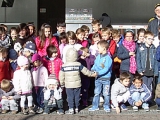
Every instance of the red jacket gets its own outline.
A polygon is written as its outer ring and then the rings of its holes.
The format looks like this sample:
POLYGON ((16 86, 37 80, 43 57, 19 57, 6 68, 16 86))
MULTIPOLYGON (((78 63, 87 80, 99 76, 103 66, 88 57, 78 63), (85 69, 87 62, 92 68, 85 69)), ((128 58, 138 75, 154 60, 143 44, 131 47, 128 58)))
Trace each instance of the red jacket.
POLYGON ((59 58, 58 57, 53 60, 49 60, 49 58, 48 57, 44 57, 43 59, 43 63, 46 68, 47 68, 47 69, 50 76, 51 73, 56 75, 57 80, 59 81, 59 72, 61 69, 62 64, 63 64, 61 59, 59 58))
POLYGON ((110 40, 107 40, 107 43, 109 41, 109 49, 108 49, 111 55, 112 56, 113 56, 116 50, 116 42, 113 40, 108 41, 110 40))
POLYGON ((58 51, 59 49, 58 44, 56 38, 57 37, 52 37, 51 42, 52 43, 49 43, 49 39, 47 37, 44 44, 44 47, 42 48, 40 48, 40 38, 38 37, 36 37, 35 41, 37 49, 38 54, 42 57, 47 55, 47 54, 46 50, 49 45, 51 44, 57 47, 58 51))
POLYGON ((5 60, 7 61, 2 62, 4 61, 0 61, 0 82, 4 79, 6 79, 11 80, 12 78, 12 73, 10 64, 9 60, 5 60))

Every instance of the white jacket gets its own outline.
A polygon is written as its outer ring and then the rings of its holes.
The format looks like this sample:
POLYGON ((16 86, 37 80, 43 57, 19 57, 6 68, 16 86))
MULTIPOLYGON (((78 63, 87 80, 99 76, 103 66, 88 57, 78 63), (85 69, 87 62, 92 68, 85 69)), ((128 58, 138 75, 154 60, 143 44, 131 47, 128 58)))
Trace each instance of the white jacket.
POLYGON ((13 84, 16 92, 17 92, 21 91, 22 93, 23 94, 32 93, 32 87, 33 87, 32 83, 32 79, 31 72, 28 70, 22 71, 24 70, 17 70, 14 72, 13 79, 13 84))
MULTIPOLYGON (((62 89, 60 88, 56 89, 54 91, 54 97, 57 101, 58 100, 62 99, 62 89)), ((45 100, 49 100, 50 98, 50 93, 51 95, 50 89, 47 88, 47 90, 45 90, 44 94, 44 98, 45 100)))

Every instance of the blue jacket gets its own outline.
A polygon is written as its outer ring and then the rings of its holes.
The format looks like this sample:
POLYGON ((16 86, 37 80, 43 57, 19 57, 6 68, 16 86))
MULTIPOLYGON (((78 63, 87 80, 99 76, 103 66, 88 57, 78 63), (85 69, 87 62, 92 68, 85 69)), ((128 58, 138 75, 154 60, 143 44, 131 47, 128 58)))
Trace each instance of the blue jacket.
POLYGON ((138 102, 133 99, 131 98, 133 97, 131 97, 134 92, 138 92, 141 93, 145 92, 146 94, 143 98, 139 99, 143 102, 147 102, 149 99, 150 101, 150 99, 152 95, 151 91, 147 88, 147 86, 143 83, 140 88, 136 88, 134 84, 131 85, 129 90, 130 92, 130 96, 128 100, 129 104, 133 106, 135 105, 135 102, 138 102))
POLYGON ((130 58, 129 51, 122 45, 124 44, 121 44, 118 49, 117 54, 118 58, 122 60, 121 61, 120 70, 129 71, 130 65, 130 58))
POLYGON ((104 54, 104 55, 99 54, 96 58, 94 62, 94 64, 92 68, 91 69, 92 71, 96 71, 98 75, 97 78, 98 79, 105 79, 109 78, 110 80, 112 69, 112 59, 108 54, 104 54))
MULTIPOLYGON (((145 44, 142 45, 142 46, 137 49, 136 59, 137 65, 137 69, 138 73, 144 72, 146 68, 147 53, 147 48, 145 44)), ((151 45, 150 49, 149 53, 150 51, 149 55, 150 61, 150 66, 151 64, 150 68, 153 69, 154 75, 155 76, 159 75, 158 74, 158 63, 156 59, 156 55, 155 57, 156 53, 156 47, 155 49, 154 45, 151 45)))
POLYGON ((156 50, 156 58, 158 62, 158 71, 160 71, 160 45, 159 45, 156 50))

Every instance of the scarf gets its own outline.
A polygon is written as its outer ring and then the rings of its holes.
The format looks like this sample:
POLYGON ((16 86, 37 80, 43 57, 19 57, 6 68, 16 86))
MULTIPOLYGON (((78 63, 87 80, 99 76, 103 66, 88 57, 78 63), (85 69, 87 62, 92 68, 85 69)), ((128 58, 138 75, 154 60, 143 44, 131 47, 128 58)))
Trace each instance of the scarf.
MULTIPOLYGON (((133 41, 128 41, 124 39, 123 43, 122 43, 126 49, 130 52, 134 52, 136 48, 136 45, 134 41, 132 40, 133 41)), ((135 56, 130 56, 130 66, 129 71, 130 73, 135 74, 137 67, 136 68, 136 63, 135 56)))

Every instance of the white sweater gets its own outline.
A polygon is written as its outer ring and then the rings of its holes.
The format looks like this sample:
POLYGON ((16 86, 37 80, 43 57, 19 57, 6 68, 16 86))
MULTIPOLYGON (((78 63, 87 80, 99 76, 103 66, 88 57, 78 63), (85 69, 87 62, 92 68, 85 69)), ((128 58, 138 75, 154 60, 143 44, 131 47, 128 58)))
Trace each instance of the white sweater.
POLYGON ((16 92, 17 92, 21 91, 22 93, 23 94, 32 93, 32 87, 33 87, 32 83, 32 79, 31 72, 28 70, 22 71, 24 70, 17 70, 14 72, 13 79, 13 84, 16 92))

